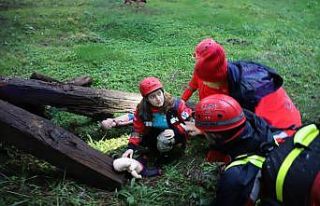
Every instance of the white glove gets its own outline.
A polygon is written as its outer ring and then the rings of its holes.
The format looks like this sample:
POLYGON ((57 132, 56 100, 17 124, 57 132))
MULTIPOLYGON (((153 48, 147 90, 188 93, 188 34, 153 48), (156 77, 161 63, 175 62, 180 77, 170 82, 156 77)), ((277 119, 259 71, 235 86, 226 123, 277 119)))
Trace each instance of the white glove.
POLYGON ((159 134, 157 138, 157 147, 158 151, 162 152, 166 152, 170 151, 173 147, 175 143, 174 135, 174 131, 171 129, 166 129, 166 130, 159 134))
POLYGON ((142 175, 138 174, 137 170, 139 170, 138 166, 140 166, 136 163, 138 162, 134 162, 134 164, 133 162, 129 168, 129 171, 127 172, 130 172, 132 176, 138 179, 141 179, 142 177, 142 175))
POLYGON ((115 159, 113 162, 113 167, 115 171, 121 172, 126 171, 130 173, 131 173, 132 176, 136 178, 141 179, 142 177, 139 173, 143 170, 143 166, 136 160, 131 158, 125 157, 120 157, 122 158, 115 159))
POLYGON ((171 129, 167 129, 163 131, 162 135, 166 137, 168 139, 170 139, 174 137, 174 131, 171 129))
POLYGON ((132 158, 133 156, 134 151, 131 149, 129 149, 125 151, 122 155, 122 157, 127 157, 132 158))

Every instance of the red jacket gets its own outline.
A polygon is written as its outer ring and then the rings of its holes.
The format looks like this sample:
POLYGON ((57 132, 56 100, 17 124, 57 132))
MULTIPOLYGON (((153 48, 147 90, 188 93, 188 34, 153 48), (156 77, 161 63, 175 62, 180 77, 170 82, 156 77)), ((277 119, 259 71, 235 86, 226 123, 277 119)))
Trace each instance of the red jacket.
POLYGON ((189 84, 189 88, 185 90, 182 96, 183 100, 187 101, 195 90, 198 90, 200 100, 210 95, 217 94, 226 94, 231 96, 239 102, 243 108, 247 108, 261 117, 269 124, 276 128, 283 129, 288 135, 292 135, 295 131, 292 127, 297 127, 301 126, 301 118, 299 110, 295 106, 290 98, 282 86, 282 78, 274 71, 272 69, 260 64, 252 62, 242 62, 230 63, 229 61, 228 68, 228 79, 225 84, 216 89, 209 87, 200 79, 194 74, 189 84))
POLYGON ((293 128, 288 128, 291 126, 301 126, 301 119, 299 110, 295 106, 290 98, 281 86, 279 89, 272 93, 262 98, 258 104, 255 108, 255 112, 258 116, 262 117, 265 121, 274 127, 285 130, 284 131, 289 135, 287 136, 291 136, 297 131, 293 128))
POLYGON ((189 86, 184 92, 181 98, 182 100, 187 101, 192 95, 195 90, 198 90, 199 100, 201 100, 206 97, 215 94, 224 94, 229 95, 228 87, 227 83, 226 83, 218 88, 212 88, 205 85, 203 81, 201 79, 200 80, 196 74, 193 74, 191 81, 189 82, 189 86))
MULTIPOLYGON (((184 101, 178 100, 180 99, 175 99, 175 100, 173 108, 169 110, 171 114, 166 114, 160 113, 158 108, 154 107, 151 108, 151 112, 154 114, 158 113, 158 114, 166 116, 167 124, 169 129, 172 126, 180 132, 178 133, 184 136, 187 137, 187 133, 184 130, 183 126, 181 126, 181 123, 185 123, 183 122, 190 117, 191 117, 192 110, 185 105, 184 101), (169 115, 171 116, 169 118, 168 115, 169 115)), ((152 128, 154 122, 149 122, 142 119, 141 118, 139 114, 138 108, 137 108, 134 114, 133 127, 133 135, 129 139, 129 144, 136 145, 136 146, 140 144, 142 140, 142 139, 146 134, 148 131, 148 129, 152 128)))

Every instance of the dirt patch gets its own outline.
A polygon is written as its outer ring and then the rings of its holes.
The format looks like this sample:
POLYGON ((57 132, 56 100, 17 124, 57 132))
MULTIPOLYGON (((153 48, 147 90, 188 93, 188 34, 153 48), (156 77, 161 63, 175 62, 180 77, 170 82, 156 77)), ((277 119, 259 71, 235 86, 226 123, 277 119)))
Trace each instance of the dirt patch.
POLYGON ((226 42, 231 44, 234 45, 248 45, 251 43, 249 41, 235 38, 230 38, 226 40, 226 42))

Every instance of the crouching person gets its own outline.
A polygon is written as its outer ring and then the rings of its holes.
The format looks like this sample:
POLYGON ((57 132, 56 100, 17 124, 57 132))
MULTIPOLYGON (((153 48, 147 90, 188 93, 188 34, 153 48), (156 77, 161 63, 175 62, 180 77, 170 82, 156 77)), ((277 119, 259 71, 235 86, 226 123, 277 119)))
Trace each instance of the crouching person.
POLYGON ((294 138, 289 138, 281 145, 270 153, 263 165, 262 174, 261 201, 262 205, 278 206, 282 205, 295 206, 320 206, 320 140, 319 131, 315 125, 311 124, 302 128, 295 134, 294 138))
POLYGON ((241 159, 235 161, 228 165, 227 170, 233 168, 235 169, 247 167, 248 163, 256 166, 256 169, 262 168, 255 179, 254 186, 250 193, 251 197, 260 198, 260 205, 265 206, 278 206, 282 205, 287 206, 320 206, 320 140, 319 131, 316 126, 313 124, 300 128, 293 138, 286 138, 284 143, 275 148, 266 155, 266 158, 249 156, 249 158, 241 159))
POLYGON ((256 190, 260 173, 260 169, 265 155, 277 145, 274 139, 272 130, 266 122, 251 112, 243 109, 236 100, 229 96, 221 94, 217 94, 206 97, 196 105, 194 118, 196 127, 206 138, 217 156, 223 156, 225 162, 231 162, 221 174, 217 190, 215 205, 231 206, 240 205, 249 205, 254 203, 257 197, 256 190))
MULTIPOLYGON (((133 125, 133 131, 129 139, 128 150, 121 156, 128 157, 137 151, 141 155, 137 158, 145 167, 151 156, 153 157, 157 167, 172 160, 183 154, 185 148, 188 135, 184 129, 184 121, 190 118, 192 110, 187 107, 184 102, 174 98, 168 93, 164 91, 162 83, 156 77, 149 77, 142 80, 139 86, 140 92, 143 98, 138 105, 134 114, 133 125)), ((146 174, 143 176, 152 176, 147 174, 146 174)))

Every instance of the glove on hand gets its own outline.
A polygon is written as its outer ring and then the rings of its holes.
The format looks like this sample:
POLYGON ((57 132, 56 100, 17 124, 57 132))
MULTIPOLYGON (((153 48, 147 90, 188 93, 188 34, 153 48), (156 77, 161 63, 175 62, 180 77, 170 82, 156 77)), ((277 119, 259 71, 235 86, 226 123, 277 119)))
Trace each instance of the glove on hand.
POLYGON ((174 131, 171 129, 167 129, 158 135, 157 140, 157 149, 161 152, 166 152, 171 151, 175 143, 174 135, 174 131))
POLYGON ((115 159, 113 162, 113 167, 116 171, 121 172, 126 171, 130 173, 133 177, 141 179, 143 177, 139 174, 142 172, 143 168, 142 164, 136 160, 131 158, 125 157, 120 157, 122 158, 115 159))

